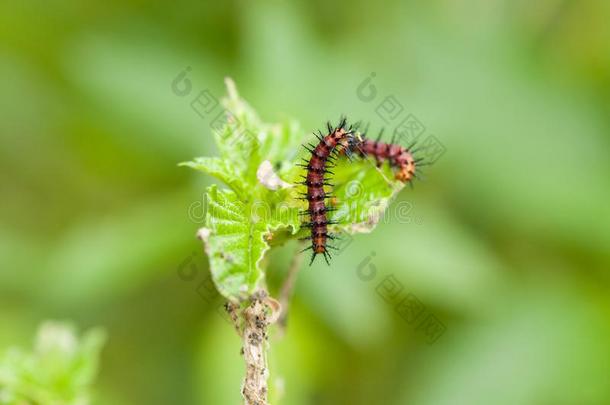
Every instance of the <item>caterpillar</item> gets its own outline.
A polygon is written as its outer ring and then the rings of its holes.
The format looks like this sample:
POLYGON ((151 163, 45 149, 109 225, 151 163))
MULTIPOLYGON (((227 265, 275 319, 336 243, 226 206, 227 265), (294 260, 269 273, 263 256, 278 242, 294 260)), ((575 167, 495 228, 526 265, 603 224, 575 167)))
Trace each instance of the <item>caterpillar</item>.
POLYGON ((393 142, 385 143, 380 141, 381 135, 375 140, 366 138, 365 134, 357 132, 359 124, 347 126, 347 119, 342 117, 336 128, 327 122, 328 133, 324 136, 320 130, 315 134, 319 142, 317 146, 313 144, 303 145, 310 154, 309 160, 303 159, 304 164, 296 164, 306 169, 306 175, 302 177, 304 181, 297 183, 307 186, 307 192, 303 194, 301 200, 307 200, 308 208, 300 214, 309 216, 309 221, 301 225, 311 229, 311 235, 301 240, 311 240, 311 245, 302 251, 312 250, 311 265, 318 254, 322 254, 328 265, 331 257, 329 249, 337 249, 333 246, 328 244, 328 239, 332 240, 337 237, 328 232, 328 226, 338 222, 328 220, 327 214, 335 210, 325 205, 325 200, 334 196, 324 190, 324 186, 332 186, 325 174, 335 174, 328 169, 334 167, 335 161, 340 155, 344 155, 351 160, 354 152, 364 158, 371 156, 376 160, 378 168, 384 161, 388 161, 391 167, 395 169, 395 178, 404 183, 412 184, 412 179, 418 177, 416 167, 422 165, 422 159, 416 159, 413 154, 412 145, 406 148, 393 142))
POLYGON ((334 128, 329 121, 327 124, 328 134, 324 136, 320 131, 315 134, 319 142, 317 145, 311 144, 304 146, 310 154, 309 160, 303 159, 304 163, 298 165, 306 169, 306 175, 302 176, 303 180, 300 184, 307 186, 307 192, 303 194, 302 199, 308 201, 308 208, 300 214, 309 216, 309 221, 302 225, 311 229, 311 235, 302 239, 311 240, 311 245, 302 251, 312 249, 311 266, 317 255, 322 254, 328 265, 331 257, 329 249, 337 249, 327 243, 329 239, 332 240, 336 237, 328 232, 328 225, 337 223, 329 220, 327 214, 335 210, 325 205, 325 200, 333 197, 323 186, 333 186, 326 177, 327 174, 335 174, 328 168, 332 168, 340 153, 345 153, 349 158, 356 143, 355 132, 356 126, 347 126, 347 118, 341 118, 339 124, 334 128))

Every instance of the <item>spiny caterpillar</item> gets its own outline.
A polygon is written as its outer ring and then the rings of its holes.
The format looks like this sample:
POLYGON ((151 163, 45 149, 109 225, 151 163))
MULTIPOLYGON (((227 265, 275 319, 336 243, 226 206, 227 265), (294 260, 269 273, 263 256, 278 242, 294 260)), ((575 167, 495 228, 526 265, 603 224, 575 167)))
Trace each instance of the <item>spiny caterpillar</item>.
POLYGON ((296 164, 306 169, 306 174, 300 184, 307 186, 307 192, 303 194, 303 200, 307 200, 308 208, 300 214, 309 216, 309 221, 301 226, 311 228, 311 235, 302 239, 311 240, 311 245, 304 250, 312 249, 311 265, 318 254, 322 254, 328 265, 331 257, 329 249, 337 249, 333 246, 327 244, 328 239, 332 240, 337 238, 328 232, 328 226, 337 223, 328 219, 326 214, 336 210, 326 206, 325 199, 334 197, 324 190, 324 186, 333 186, 324 175, 334 173, 330 170, 339 156, 344 154, 351 160, 352 155, 355 151, 362 157, 373 157, 379 167, 386 159, 392 167, 396 169, 395 175, 396 179, 405 183, 411 183, 412 179, 417 176, 416 167, 422 159, 415 159, 411 151, 412 145, 407 148, 391 143, 379 142, 380 137, 374 141, 366 138, 364 134, 357 133, 359 124, 347 126, 347 120, 343 117, 335 128, 327 122, 328 134, 324 136, 320 130, 315 135, 319 141, 318 145, 311 144, 304 146, 310 154, 309 160, 303 159, 304 164, 296 164))
POLYGON ((303 239, 310 239, 313 244, 304 250, 312 249, 311 265, 318 254, 322 254, 328 264, 331 257, 329 250, 335 248, 327 244, 327 240, 336 238, 328 232, 328 225, 337 223, 328 220, 327 213, 335 210, 326 206, 325 199, 333 197, 324 190, 324 186, 333 186, 325 178, 325 174, 335 174, 329 168, 334 167, 334 163, 341 151, 350 156, 355 143, 354 132, 355 128, 351 126, 347 128, 347 120, 343 117, 335 128, 327 122, 328 134, 324 137, 320 130, 316 135, 319 141, 318 145, 309 144, 306 148, 311 155, 309 160, 303 159, 306 164, 298 164, 306 169, 307 173, 300 184, 307 185, 307 193, 303 194, 303 200, 308 200, 308 209, 301 213, 310 217, 310 221, 302 225, 311 228, 311 236, 303 239))

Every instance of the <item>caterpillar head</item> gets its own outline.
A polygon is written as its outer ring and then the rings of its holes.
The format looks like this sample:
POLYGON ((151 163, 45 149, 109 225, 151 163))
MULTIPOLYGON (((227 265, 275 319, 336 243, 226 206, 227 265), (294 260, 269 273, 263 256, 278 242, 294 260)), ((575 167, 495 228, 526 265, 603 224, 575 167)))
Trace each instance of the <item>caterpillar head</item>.
POLYGON ((360 148, 363 141, 363 138, 360 132, 350 131, 346 133, 345 140, 343 144, 343 151, 348 158, 351 158, 354 153, 357 153, 360 148))

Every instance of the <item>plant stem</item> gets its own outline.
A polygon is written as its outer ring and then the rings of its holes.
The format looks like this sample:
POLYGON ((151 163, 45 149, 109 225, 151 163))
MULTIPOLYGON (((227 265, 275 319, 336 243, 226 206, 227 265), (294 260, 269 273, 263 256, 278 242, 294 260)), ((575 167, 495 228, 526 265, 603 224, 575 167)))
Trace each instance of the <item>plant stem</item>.
POLYGON ((268 326, 276 320, 279 305, 276 301, 269 297, 266 291, 262 290, 250 296, 249 304, 241 312, 241 318, 238 314, 238 304, 228 303, 226 307, 243 341, 242 352, 246 368, 246 373, 241 391, 245 405, 268 405, 267 399, 268 389, 267 381, 269 373, 267 365, 268 331, 268 326))

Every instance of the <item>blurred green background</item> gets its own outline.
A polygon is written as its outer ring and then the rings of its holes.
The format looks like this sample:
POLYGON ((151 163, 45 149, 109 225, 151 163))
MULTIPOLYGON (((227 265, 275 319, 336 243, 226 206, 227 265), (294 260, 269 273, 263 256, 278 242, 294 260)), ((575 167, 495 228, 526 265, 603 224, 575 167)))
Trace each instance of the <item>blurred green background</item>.
MULTIPOLYGON (((233 77, 241 94, 269 122, 295 117, 308 132, 343 114, 392 129, 375 111, 384 97, 393 96, 446 146, 446 153, 426 171, 427 180, 403 191, 400 198, 412 205, 409 221, 386 220, 371 235, 358 235, 329 268, 321 261, 301 271, 286 335, 273 334, 270 362, 275 397, 288 404, 610 404, 610 300, 609 296, 610 240, 610 2, 597 0, 374 2, 357 1, 86 1, 0 1, 0 352, 12 345, 30 346, 38 324, 47 319, 70 319, 83 328, 100 325, 109 333, 96 386, 99 404, 237 404, 243 369, 238 337, 216 310, 221 300, 198 286, 208 278, 207 262, 194 234, 201 221, 204 187, 213 180, 175 163, 215 152, 209 127, 170 86, 175 77, 188 66, 194 91, 208 89, 219 98, 224 94, 223 77, 233 77), (378 285, 391 275, 403 286, 402 296, 412 292, 446 327, 445 333, 432 345, 416 322, 407 322, 377 293, 378 285), (357 96, 357 87, 373 72, 377 98, 366 103, 357 96), (372 281, 363 281, 356 272, 366 257, 378 272, 372 281), (190 281, 178 274, 187 263, 195 273, 190 281)), ((283 277, 295 247, 290 245, 271 252, 269 277, 272 288, 283 277)))

